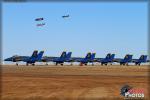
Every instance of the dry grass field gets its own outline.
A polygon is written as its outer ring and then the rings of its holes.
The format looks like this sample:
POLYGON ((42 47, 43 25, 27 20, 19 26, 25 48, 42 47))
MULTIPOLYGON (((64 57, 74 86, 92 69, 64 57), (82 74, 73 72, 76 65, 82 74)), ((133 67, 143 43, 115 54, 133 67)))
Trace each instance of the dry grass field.
POLYGON ((109 66, 97 66, 99 65, 93 66, 55 66, 51 65, 47 66, 42 65, 34 66, 26 66, 22 65, 18 66, 12 65, 3 65, 1 68, 1 80, 2 90, 1 92, 2 100, 98 100, 103 99, 101 100, 120 99, 124 99, 124 97, 120 95, 120 91, 121 87, 127 84, 135 88, 142 88, 144 89, 145 99, 150 99, 149 97, 149 93, 148 89, 149 87, 148 82, 149 82, 148 78, 150 78, 149 74, 150 72, 149 66, 121 66, 117 65, 109 66))

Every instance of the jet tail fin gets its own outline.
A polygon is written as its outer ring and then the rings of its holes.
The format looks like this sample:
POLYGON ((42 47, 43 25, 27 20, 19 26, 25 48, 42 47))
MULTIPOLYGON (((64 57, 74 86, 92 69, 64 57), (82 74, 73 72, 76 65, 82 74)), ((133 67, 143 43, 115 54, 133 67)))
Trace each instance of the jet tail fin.
POLYGON ((67 53, 66 58, 71 58, 72 52, 68 52, 68 55, 67 53))
POLYGON ((111 59, 113 60, 115 56, 115 54, 111 54, 111 59))
POLYGON ((66 57, 66 53, 67 52, 63 51, 60 57, 61 58, 65 58, 66 57))
POLYGON ((147 55, 141 55, 139 59, 140 60, 146 61, 147 59, 147 55))
POLYGON ((91 58, 91 52, 87 53, 87 54, 85 58, 91 58))
POLYGON ((92 53, 91 56, 91 60, 94 60, 96 53, 92 53))
POLYGON ((110 59, 111 57, 111 53, 108 53, 106 57, 106 59, 110 59))
POLYGON ((134 55, 127 54, 124 58, 126 60, 132 60, 132 56, 134 55))
POLYGON ((44 53, 44 51, 40 51, 37 57, 37 61, 38 60, 42 59, 42 57, 44 53))
POLYGON ((34 50, 32 55, 30 56, 33 57, 37 57, 38 53, 38 51, 36 50, 34 50))

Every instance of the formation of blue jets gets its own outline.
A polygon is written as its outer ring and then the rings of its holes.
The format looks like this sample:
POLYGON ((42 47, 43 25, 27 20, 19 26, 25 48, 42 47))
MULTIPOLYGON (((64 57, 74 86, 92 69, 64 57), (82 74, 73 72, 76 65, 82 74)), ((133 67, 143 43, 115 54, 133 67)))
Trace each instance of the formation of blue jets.
POLYGON ((140 65, 141 63, 145 63, 150 61, 148 60, 147 59, 147 55, 142 55, 138 58, 140 59, 132 59, 132 57, 133 55, 128 54, 123 58, 115 58, 115 54, 108 53, 106 57, 104 58, 95 58, 96 53, 90 53, 92 52, 86 53, 88 54, 84 57, 71 57, 72 53, 73 52, 68 52, 68 53, 64 51, 64 53, 63 51, 60 57, 53 57, 43 56, 44 52, 45 51, 40 51, 39 54, 37 50, 35 50, 31 56, 13 56, 9 58, 7 58, 3 61, 7 61, 16 62, 16 66, 17 65, 19 64, 17 63, 21 61, 26 62, 26 65, 32 64, 30 65, 35 65, 35 62, 46 62, 47 66, 48 64, 48 62, 54 62, 57 66, 58 64, 62 65, 65 63, 63 62, 68 62, 72 64, 74 62, 79 62, 81 66, 83 65, 87 65, 88 63, 92 63, 93 66, 94 64, 94 62, 98 62, 102 65, 113 64, 111 63, 117 62, 121 65, 128 65, 130 63, 135 63, 135 65, 140 65))

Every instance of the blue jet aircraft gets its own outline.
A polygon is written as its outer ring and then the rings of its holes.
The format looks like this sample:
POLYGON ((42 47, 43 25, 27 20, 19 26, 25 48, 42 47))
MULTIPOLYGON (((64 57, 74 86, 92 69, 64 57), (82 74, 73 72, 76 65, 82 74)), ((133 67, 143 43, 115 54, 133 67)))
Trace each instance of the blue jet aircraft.
POLYGON ((28 65, 29 64, 35 65, 35 62, 37 62, 41 60, 44 53, 44 51, 40 51, 38 55, 37 56, 37 57, 24 58, 23 61, 24 62, 26 62, 27 67, 28 65))
POLYGON ((128 63, 132 62, 132 56, 134 55, 127 54, 123 59, 121 58, 116 58, 115 57, 114 62, 117 62, 121 64, 119 65, 128 65, 128 63))
POLYGON ((64 62, 71 62, 71 56, 72 52, 68 52, 68 53, 67 55, 65 51, 63 52, 62 53, 60 57, 46 57, 46 56, 42 58, 42 61, 45 62, 55 62, 56 65, 61 64, 59 65, 63 65, 64 62))
POLYGON ((74 57, 68 56, 69 59, 64 62, 71 62, 71 66, 72 64, 72 62, 80 62, 81 67, 83 64, 86 65, 88 64, 86 63, 92 63, 92 66, 93 64, 94 66, 93 61, 94 63, 95 53, 92 53, 92 55, 89 51, 89 54, 88 52, 85 58, 79 57, 74 57))
POLYGON ((21 61, 26 62, 26 65, 30 64, 34 65, 36 63, 34 62, 40 61, 43 55, 44 51, 41 51, 38 55, 38 51, 36 49, 31 56, 20 56, 16 55, 18 56, 13 56, 4 60, 5 61, 9 61, 16 62, 16 66, 17 65, 19 64, 17 62, 21 61))
POLYGON ((85 58, 77 57, 72 57, 73 62, 80 62, 80 66, 84 65, 82 64, 87 65, 88 61, 89 63, 91 59, 91 53, 90 52, 86 54, 88 55, 85 56, 85 58))
POLYGON ((54 59, 53 62, 56 62, 56 66, 58 64, 63 65, 64 62, 70 62, 72 60, 70 59, 71 57, 72 52, 68 52, 68 54, 63 54, 65 55, 61 54, 63 55, 59 58, 54 59))
POLYGON ((108 53, 106 57, 104 58, 95 58, 96 63, 97 62, 100 62, 102 66, 104 63, 106 66, 109 62, 110 63, 112 64, 115 56, 115 54, 108 53))
POLYGON ((141 55, 139 59, 132 59, 132 62, 136 64, 134 65, 139 65, 139 67, 141 63, 145 63, 148 62, 147 57, 147 55, 141 55))

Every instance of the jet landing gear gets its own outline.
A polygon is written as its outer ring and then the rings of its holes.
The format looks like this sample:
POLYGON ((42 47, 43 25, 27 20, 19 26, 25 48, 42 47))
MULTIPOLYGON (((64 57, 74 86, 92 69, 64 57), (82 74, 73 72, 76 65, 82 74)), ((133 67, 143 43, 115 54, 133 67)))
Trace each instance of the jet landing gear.
POLYGON ((70 65, 73 66, 73 65, 72 61, 70 65))
MULTIPOLYGON (((32 66, 35 66, 35 63, 32 63, 32 66)), ((30 63, 26 63, 26 66, 30 65, 28 64, 30 63)))
POLYGON ((54 64, 57 66, 58 64, 59 63, 54 64))
POLYGON ((129 66, 128 63, 120 63, 120 65, 126 66, 124 65, 129 66))
POLYGON ((87 66, 87 63, 81 63, 80 62, 80 66, 83 66, 83 64, 86 66, 87 66))
POLYGON ((120 65, 125 65, 122 63, 120 63, 120 65))
POLYGON ((62 66, 63 66, 63 63, 58 63, 56 61, 56 66, 59 64, 62 66))
POLYGON ((83 66, 83 63, 80 63, 80 66, 83 66))
POLYGON ((48 66, 48 63, 46 61, 45 65, 48 66))
POLYGON ((18 63, 16 63, 16 66, 18 66, 18 63))
POLYGON ((92 63, 92 66, 94 66, 94 63, 92 63))
POLYGON ((107 63, 101 63, 102 67, 103 65, 103 64, 107 66, 107 63))
POLYGON ((140 66, 140 63, 135 63, 136 67, 137 65, 140 66))

